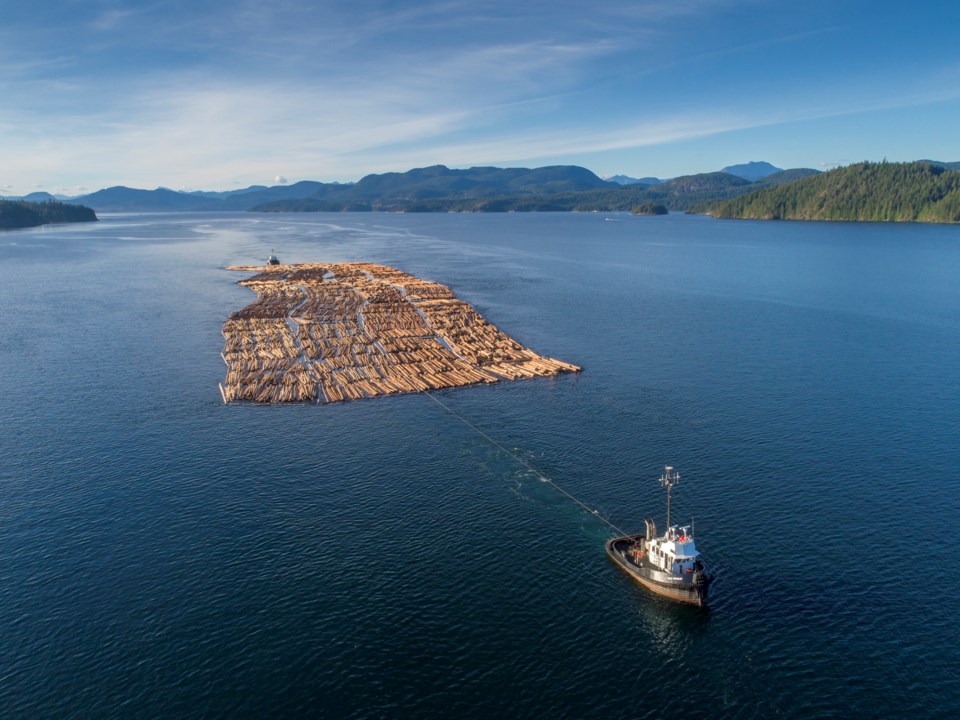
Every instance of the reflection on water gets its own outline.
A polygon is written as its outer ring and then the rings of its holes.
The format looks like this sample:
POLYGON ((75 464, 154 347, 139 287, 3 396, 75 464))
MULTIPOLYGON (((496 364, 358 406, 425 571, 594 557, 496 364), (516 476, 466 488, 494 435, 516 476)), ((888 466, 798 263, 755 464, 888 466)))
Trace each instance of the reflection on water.
POLYGON ((678 663, 682 666, 696 667, 696 660, 688 660, 686 655, 697 640, 702 640, 706 632, 711 613, 710 607, 695 607, 672 602, 638 586, 635 590, 645 596, 638 602, 637 615, 637 627, 652 640, 652 645, 662 662, 678 663))

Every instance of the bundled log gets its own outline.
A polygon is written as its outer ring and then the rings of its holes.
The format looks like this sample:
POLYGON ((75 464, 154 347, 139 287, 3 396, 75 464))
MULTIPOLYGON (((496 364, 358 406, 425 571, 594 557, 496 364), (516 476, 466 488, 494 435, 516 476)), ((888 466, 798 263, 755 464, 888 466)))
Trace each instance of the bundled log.
POLYGON ((239 283, 257 293, 257 300, 229 317, 222 328, 225 344, 222 356, 227 366, 226 379, 220 390, 224 402, 245 401, 264 403, 315 401, 324 403, 561 374, 581 371, 575 365, 537 355, 494 327, 444 285, 414 277, 390 267, 371 263, 310 264, 231 268, 259 273, 239 283))

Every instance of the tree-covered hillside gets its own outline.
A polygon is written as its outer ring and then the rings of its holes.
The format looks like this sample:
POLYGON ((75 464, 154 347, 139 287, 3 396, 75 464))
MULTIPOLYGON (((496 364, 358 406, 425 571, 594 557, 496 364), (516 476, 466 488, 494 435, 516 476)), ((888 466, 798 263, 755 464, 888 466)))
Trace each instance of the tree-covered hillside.
POLYGON ((0 201, 0 229, 30 228, 46 224, 97 221, 97 218, 93 210, 87 207, 56 202, 35 203, 19 201, 0 201))
POLYGON ((756 183, 721 172, 680 177, 654 185, 631 184, 623 186, 601 180, 587 169, 570 166, 524 169, 475 168, 465 171, 453 171, 440 165, 407 172, 368 176, 355 185, 301 199, 272 202, 251 208, 258 212, 365 211, 438 212, 573 211, 629 211, 641 204, 662 205, 673 211, 687 210, 695 205, 727 198, 750 191, 756 183))
POLYGON ((960 171, 952 171, 926 162, 900 163, 862 163, 836 169, 718 203, 707 210, 717 218, 731 218, 907 222, 960 222, 960 171))

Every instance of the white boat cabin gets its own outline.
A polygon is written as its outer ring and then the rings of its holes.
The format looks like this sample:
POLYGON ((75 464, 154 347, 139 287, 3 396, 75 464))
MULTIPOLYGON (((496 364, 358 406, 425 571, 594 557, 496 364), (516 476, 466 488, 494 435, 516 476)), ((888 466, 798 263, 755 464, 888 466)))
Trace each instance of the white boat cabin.
POLYGON ((650 539, 646 541, 649 562, 662 571, 674 574, 692 573, 696 570, 698 554, 693 538, 690 532, 690 526, 671 526, 663 536, 650 539))

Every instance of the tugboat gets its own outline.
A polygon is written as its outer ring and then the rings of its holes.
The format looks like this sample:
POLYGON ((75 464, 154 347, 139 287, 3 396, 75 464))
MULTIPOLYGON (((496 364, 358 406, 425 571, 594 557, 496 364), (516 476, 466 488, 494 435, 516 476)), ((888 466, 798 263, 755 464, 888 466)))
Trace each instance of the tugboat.
POLYGON ((276 255, 272 251, 267 261, 267 266, 275 266, 280 265, 280 262, 276 255))
POLYGON ((671 466, 667 466, 659 482, 667 489, 667 531, 658 538, 656 525, 652 519, 645 519, 646 529, 645 534, 623 536, 609 540, 606 544, 606 552, 612 560, 640 584, 658 594, 678 602, 700 606, 704 606, 713 576, 707 572, 696 549, 691 526, 670 525, 670 503, 672 487, 679 483, 680 477, 671 466))

